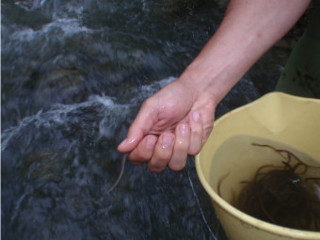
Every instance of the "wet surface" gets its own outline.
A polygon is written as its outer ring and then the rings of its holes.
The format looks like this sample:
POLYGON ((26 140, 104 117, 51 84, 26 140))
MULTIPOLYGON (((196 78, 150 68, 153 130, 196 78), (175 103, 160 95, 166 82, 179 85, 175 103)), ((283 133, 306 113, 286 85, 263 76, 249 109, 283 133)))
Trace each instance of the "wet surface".
MULTIPOLYGON (((28 1, 25 6, 12 1, 2 1, 2 74, 1 79, 2 97, 2 158, 1 162, 2 186, 2 229, 1 233, 2 239, 182 239, 213 239, 208 226, 219 239, 225 239, 223 232, 215 216, 209 200, 197 178, 191 157, 186 169, 178 173, 167 170, 159 174, 150 173, 146 167, 137 167, 127 163, 123 178, 115 190, 106 195, 105 190, 109 188, 118 176, 122 156, 116 150, 116 146, 124 137, 128 128, 144 99, 175 79, 192 60, 216 29, 223 16, 223 9, 214 1, 104 1, 71 1, 28 1), (203 219, 200 209, 204 212, 207 223, 203 219), (193 184, 195 191, 191 189, 190 180, 193 184)), ((288 49, 274 48, 265 55, 218 106, 216 117, 253 100, 272 90, 288 55, 288 49)))

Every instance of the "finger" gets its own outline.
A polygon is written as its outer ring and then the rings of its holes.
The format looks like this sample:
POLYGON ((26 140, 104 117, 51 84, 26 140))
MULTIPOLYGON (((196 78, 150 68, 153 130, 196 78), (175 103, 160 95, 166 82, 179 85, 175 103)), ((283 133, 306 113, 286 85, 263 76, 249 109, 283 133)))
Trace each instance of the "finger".
POLYGON ((143 137, 143 131, 140 129, 133 129, 135 130, 131 130, 129 134, 129 131, 128 134, 126 138, 119 144, 117 149, 118 149, 119 152, 123 152, 124 153, 132 151, 139 143, 143 137))
POLYGON ((195 111, 191 113, 189 121, 190 122, 191 132, 190 143, 189 147, 188 154, 193 155, 195 155, 199 153, 201 149, 202 145, 202 138, 203 132, 202 121, 200 113, 197 111, 195 111))
POLYGON ((153 135, 147 135, 147 136, 142 139, 142 140, 138 145, 128 156, 131 162, 136 165, 140 165, 150 160, 152 156, 153 151, 157 141, 157 137, 153 135))
POLYGON ((187 124, 180 124, 176 127, 175 136, 176 136, 174 146, 173 153, 170 161, 168 165, 170 169, 174 171, 178 171, 182 170, 185 166, 187 157, 187 154, 190 142, 190 126, 187 124))
POLYGON ((156 123, 157 119, 157 115, 155 111, 156 111, 153 103, 154 102, 149 99, 147 99, 143 104, 139 112, 134 121, 131 125, 128 131, 127 137, 120 143, 118 147, 118 151, 123 152, 130 152, 136 147, 146 134, 151 130, 152 126, 156 123))
POLYGON ((174 142, 175 137, 173 133, 169 132, 163 132, 165 133, 161 134, 155 147, 152 158, 151 159, 148 164, 149 169, 153 172, 160 172, 164 170, 168 164, 171 158, 174 142))

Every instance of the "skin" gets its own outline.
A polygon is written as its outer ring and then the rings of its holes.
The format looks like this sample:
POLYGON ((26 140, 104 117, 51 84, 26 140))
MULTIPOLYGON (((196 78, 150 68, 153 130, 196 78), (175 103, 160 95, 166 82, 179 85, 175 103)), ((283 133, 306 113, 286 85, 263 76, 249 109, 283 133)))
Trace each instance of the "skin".
POLYGON ((215 107, 257 60, 295 24, 309 5, 310 0, 231 0, 229 4, 222 23, 214 35, 204 47, 198 55, 177 80, 166 86, 143 103, 138 114, 129 129, 127 136, 118 147, 118 152, 129 153, 128 158, 136 165, 147 164, 150 170, 154 172, 161 172, 167 167, 174 171, 178 171, 184 168, 187 155, 194 155, 200 152, 201 148, 206 141, 213 128, 215 107))

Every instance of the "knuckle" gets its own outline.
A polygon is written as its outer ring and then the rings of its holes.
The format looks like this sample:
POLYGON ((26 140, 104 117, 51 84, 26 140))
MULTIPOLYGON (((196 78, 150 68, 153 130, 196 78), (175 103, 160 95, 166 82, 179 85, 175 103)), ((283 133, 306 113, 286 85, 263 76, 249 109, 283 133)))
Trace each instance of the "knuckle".
POLYGON ((143 102, 142 107, 143 108, 144 108, 148 109, 154 105, 154 100, 153 102, 152 98, 148 98, 143 102))
POLYGON ((185 167, 186 163, 187 155, 187 151, 182 151, 184 152, 175 152, 171 160, 168 165, 169 168, 174 171, 180 171, 185 167))
POLYGON ((168 163, 170 159, 166 158, 162 158, 161 154, 160 156, 153 156, 153 157, 148 163, 148 167, 151 171, 156 172, 160 172, 164 170, 168 164, 168 163))
POLYGON ((188 154, 193 156, 198 154, 200 152, 201 148, 201 146, 196 144, 194 144, 190 146, 188 152, 188 154))
POLYGON ((143 164, 143 162, 135 161, 131 161, 133 165, 138 166, 142 166, 143 164))
POLYGON ((165 168, 167 166, 163 166, 159 165, 149 162, 148 165, 149 170, 156 173, 162 172, 165 168))
POLYGON ((184 161, 180 161, 182 162, 178 162, 170 163, 168 167, 173 171, 177 172, 182 170, 185 166, 186 162, 184 161))
POLYGON ((141 154, 141 152, 137 150, 138 151, 135 151, 129 154, 128 157, 129 158, 131 162, 145 162, 149 160, 148 157, 143 154, 141 154))
POLYGON ((191 130, 191 134, 197 135, 201 135, 202 131, 202 128, 200 127, 192 127, 191 130))

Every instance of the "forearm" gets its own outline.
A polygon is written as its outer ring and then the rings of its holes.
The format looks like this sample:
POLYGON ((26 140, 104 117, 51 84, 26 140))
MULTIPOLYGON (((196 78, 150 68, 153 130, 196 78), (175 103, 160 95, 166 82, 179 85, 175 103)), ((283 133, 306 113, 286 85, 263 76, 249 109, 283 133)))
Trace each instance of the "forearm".
POLYGON ((235 84, 254 63, 277 41, 295 24, 309 5, 310 0, 231 0, 222 23, 216 32, 197 57, 188 67, 178 80, 189 85, 198 92, 209 91, 212 95, 216 104, 224 97, 235 84))

